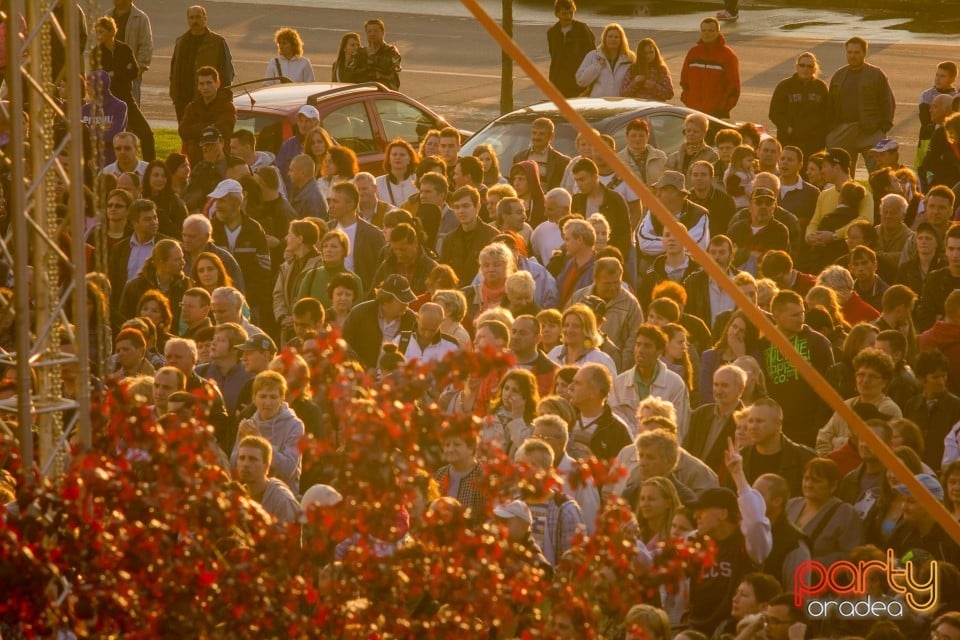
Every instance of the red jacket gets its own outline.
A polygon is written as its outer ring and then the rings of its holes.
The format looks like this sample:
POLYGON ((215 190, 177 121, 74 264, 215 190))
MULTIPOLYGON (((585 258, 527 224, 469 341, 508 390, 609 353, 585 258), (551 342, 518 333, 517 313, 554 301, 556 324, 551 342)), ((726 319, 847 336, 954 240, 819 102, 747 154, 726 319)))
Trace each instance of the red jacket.
POLYGON ((740 93, 739 61, 732 49, 727 46, 724 36, 720 35, 714 43, 706 44, 701 41, 689 50, 684 61, 681 74, 681 100, 686 106, 717 117, 729 117, 730 112, 737 104, 740 93))
POLYGON ((918 339, 920 351, 939 350, 946 356, 950 363, 948 379, 948 388, 954 394, 960 393, 960 324, 955 324, 944 321, 937 321, 930 329, 920 335, 918 339))
POLYGON ((840 310, 844 320, 852 326, 861 322, 870 322, 880 317, 880 313, 854 291, 851 295, 847 302, 842 305, 840 310))

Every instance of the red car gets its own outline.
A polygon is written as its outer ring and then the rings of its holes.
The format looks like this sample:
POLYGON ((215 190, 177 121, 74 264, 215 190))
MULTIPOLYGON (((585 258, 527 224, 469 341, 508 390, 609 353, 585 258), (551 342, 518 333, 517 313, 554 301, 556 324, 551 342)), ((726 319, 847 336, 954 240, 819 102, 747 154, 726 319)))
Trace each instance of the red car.
MULTIPOLYGON (((375 82, 352 84, 323 82, 307 83, 286 83, 262 86, 259 80, 232 86, 238 119, 235 128, 251 130, 257 137, 257 148, 276 153, 282 143, 296 131, 296 112, 306 103, 318 109, 323 127, 337 143, 356 151, 361 170, 381 175, 385 146, 398 137, 410 142, 416 149, 428 131, 450 126, 445 119, 412 98, 375 82)), ((465 139, 471 132, 461 131, 465 139)))

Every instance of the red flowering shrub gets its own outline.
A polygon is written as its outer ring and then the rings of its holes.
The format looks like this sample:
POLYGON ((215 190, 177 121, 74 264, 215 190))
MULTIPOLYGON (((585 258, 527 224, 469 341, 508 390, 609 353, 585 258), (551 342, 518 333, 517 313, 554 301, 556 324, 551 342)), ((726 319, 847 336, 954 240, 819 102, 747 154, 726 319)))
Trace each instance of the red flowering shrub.
MULTIPOLYGON (((427 397, 469 375, 483 377, 511 366, 507 355, 467 352, 424 367, 409 366, 379 385, 345 364, 343 343, 333 335, 321 338, 308 382, 323 413, 322 438, 307 437, 302 444, 305 471, 312 466, 333 479, 344 500, 336 507, 310 509, 301 524, 279 525, 217 466, 213 430, 205 424, 205 408, 211 399, 198 390, 195 415, 154 417, 142 398, 133 398, 123 384, 112 384, 95 412, 95 448, 74 456, 61 482, 40 481, 19 463, 14 442, 0 442, 0 461, 19 481, 17 508, 0 522, 0 630, 4 637, 36 637, 67 629, 82 637, 282 638, 472 638, 498 626, 508 637, 545 637, 545 611, 575 611, 589 632, 593 618, 621 620, 628 606, 648 599, 659 585, 675 583, 710 554, 703 548, 669 545, 646 568, 636 562, 635 542, 620 530, 629 510, 618 502, 603 511, 596 535, 564 558, 552 583, 522 548, 508 543, 497 526, 478 522, 457 505, 428 510, 419 522, 409 523, 412 478, 420 469, 434 470, 439 433, 445 428, 475 429, 473 418, 446 414, 427 397)), ((539 495, 557 485, 553 475, 536 476, 511 464, 500 450, 486 451, 488 506, 504 496, 539 495)), ((609 480, 605 465, 592 461, 583 463, 571 482, 591 480, 600 487, 609 480)))

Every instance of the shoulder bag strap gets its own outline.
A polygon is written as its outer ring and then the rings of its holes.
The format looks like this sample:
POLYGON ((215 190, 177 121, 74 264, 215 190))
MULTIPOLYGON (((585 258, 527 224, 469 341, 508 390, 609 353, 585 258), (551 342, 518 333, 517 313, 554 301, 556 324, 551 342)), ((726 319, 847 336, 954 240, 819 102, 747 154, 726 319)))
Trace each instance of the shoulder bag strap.
POLYGON ((283 75, 280 63, 278 57, 274 57, 274 61, 278 77, 282 77, 283 75))
POLYGON ((836 511, 843 502, 836 502, 824 515, 809 537, 811 546, 811 550, 817 539, 832 518, 836 511))

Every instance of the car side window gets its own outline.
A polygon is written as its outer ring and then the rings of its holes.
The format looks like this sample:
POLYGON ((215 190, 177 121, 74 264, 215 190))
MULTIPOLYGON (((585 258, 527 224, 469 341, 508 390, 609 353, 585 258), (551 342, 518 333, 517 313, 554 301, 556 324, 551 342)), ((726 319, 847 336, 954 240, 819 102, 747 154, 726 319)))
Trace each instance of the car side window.
POLYGON ((397 138, 401 138, 416 147, 423 139, 428 131, 437 127, 437 124, 431 116, 414 106, 398 100, 386 99, 375 101, 376 106, 385 134, 386 140, 391 141, 397 138))
POLYGON ((668 113, 658 113, 647 118, 651 131, 651 144, 668 155, 680 149, 684 141, 683 129, 685 120, 682 116, 668 113))
POLYGON ((359 102, 346 105, 326 115, 322 121, 322 126, 339 145, 346 146, 358 154, 374 152, 377 150, 371 125, 364 103, 359 102))

